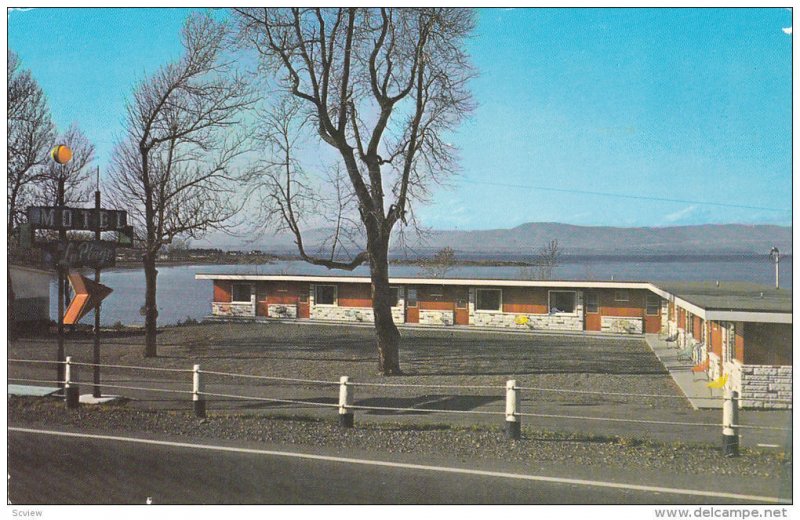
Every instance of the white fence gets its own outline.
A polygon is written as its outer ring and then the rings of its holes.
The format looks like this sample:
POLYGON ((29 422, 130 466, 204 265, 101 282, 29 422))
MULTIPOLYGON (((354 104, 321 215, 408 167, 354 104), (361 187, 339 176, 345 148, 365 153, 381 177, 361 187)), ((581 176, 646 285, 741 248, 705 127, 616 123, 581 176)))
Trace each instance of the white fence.
MULTIPOLYGON (((770 426, 739 424, 736 392, 726 391, 723 404, 722 423, 667 421, 641 419, 542 413, 521 410, 520 403, 524 392, 541 392, 548 393, 686 400, 683 396, 667 394, 625 393, 521 386, 513 379, 501 385, 464 385, 355 382, 344 376, 337 380, 322 380, 245 374, 201 369, 200 364, 188 369, 164 368, 122 365, 79 363, 67 358, 65 364, 65 381, 30 378, 8 378, 8 382, 49 384, 69 388, 80 384, 93 385, 93 383, 79 381, 75 375, 77 367, 91 367, 168 374, 186 374, 186 381, 163 380, 158 383, 174 386, 187 385, 183 388, 171 388, 118 384, 107 382, 102 384, 102 389, 143 391, 185 396, 192 403, 196 415, 205 417, 207 404, 217 400, 229 399, 338 409, 339 421, 343 426, 353 426, 354 411, 386 411, 397 412, 503 416, 507 435, 510 439, 519 439, 522 419, 526 417, 648 425, 657 427, 674 426, 722 429, 725 455, 732 455, 738 452, 738 429, 785 431, 790 429, 770 426), (455 390, 475 390, 495 392, 494 398, 505 401, 505 410, 469 410, 436 408, 379 406, 354 403, 354 392, 358 388, 388 388, 455 390), (211 376, 219 378, 277 382, 287 384, 325 386, 338 391, 338 402, 325 402, 207 391, 207 379, 211 376)), ((56 365, 61 362, 23 359, 9 359, 8 364, 56 365)), ((718 397, 696 397, 695 399, 721 399, 718 397)))

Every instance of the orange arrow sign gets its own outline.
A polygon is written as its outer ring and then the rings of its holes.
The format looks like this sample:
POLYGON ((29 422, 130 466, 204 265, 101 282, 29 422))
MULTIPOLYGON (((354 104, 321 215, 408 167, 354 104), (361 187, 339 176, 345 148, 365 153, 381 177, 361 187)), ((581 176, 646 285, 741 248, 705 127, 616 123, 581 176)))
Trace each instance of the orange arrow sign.
POLYGON ((63 322, 67 325, 72 325, 76 323, 89 312, 98 306, 102 300, 110 294, 113 290, 108 287, 93 281, 77 273, 69 273, 68 278, 75 294, 66 311, 63 322))

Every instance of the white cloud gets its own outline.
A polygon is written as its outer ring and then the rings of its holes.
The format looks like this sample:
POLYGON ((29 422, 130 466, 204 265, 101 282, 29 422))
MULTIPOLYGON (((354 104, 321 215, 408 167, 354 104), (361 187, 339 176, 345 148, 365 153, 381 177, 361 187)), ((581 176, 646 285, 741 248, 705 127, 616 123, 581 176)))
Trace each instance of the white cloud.
MULTIPOLYGON (((785 34, 790 35, 792 35, 792 26, 786 28, 782 28, 782 30, 785 34)), ((793 8, 784 8, 790 12, 793 12, 792 9, 793 8)))
POLYGON ((669 223, 674 223, 684 219, 696 210, 697 206, 693 205, 677 211, 664 216, 663 220, 669 223))
POLYGON ((36 8, 17 8, 9 7, 11 8, 7 8, 7 17, 10 16, 11 12, 13 11, 24 12, 29 11, 34 9, 36 8))

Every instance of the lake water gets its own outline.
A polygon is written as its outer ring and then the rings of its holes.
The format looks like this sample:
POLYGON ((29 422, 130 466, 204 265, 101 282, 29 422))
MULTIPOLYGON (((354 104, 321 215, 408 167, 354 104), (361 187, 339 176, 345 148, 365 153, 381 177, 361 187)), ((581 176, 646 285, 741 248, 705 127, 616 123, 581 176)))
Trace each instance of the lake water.
MULTIPOLYGON (((582 260, 565 262, 554 270, 553 279, 574 280, 660 281, 744 281, 774 286, 774 265, 768 259, 745 259, 670 261, 666 262, 607 260, 598 261, 582 260)), ((165 325, 191 318, 199 320, 211 313, 212 281, 193 279, 196 273, 261 274, 305 274, 351 276, 368 276, 368 268, 362 266, 351 273, 330 270, 298 261, 280 261, 272 264, 256 265, 200 265, 159 267, 158 288, 159 324, 165 325)), ((117 269, 102 272, 101 281, 115 291, 105 301, 102 307, 101 320, 103 326, 118 323, 140 325, 144 323, 140 310, 144 302, 145 275, 141 269, 117 269)), ((486 278, 511 279, 519 277, 520 267, 480 266, 460 266, 448 271, 447 278, 486 278)), ((418 266, 392 265, 391 276, 425 276, 418 266)), ((791 258, 785 258, 780 265, 781 287, 791 288, 792 282, 791 258)), ((57 291, 56 284, 51 283, 51 318, 56 316, 57 291)), ((83 320, 88 324, 93 323, 93 318, 88 317, 83 320)))

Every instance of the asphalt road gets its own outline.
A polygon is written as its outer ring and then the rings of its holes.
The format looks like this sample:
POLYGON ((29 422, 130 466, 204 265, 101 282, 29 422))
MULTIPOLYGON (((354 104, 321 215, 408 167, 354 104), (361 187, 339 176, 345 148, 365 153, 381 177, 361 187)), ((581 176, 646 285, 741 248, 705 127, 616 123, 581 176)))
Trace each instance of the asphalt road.
POLYGON ((10 429, 8 433, 9 500, 14 504, 144 504, 149 496, 157 504, 635 504, 754 503, 763 500, 676 493, 662 489, 639 489, 635 486, 550 478, 546 475, 486 474, 464 471, 465 466, 434 466, 430 461, 420 460, 415 464, 374 463, 379 457, 368 459, 342 459, 338 453, 317 454, 311 458, 283 453, 225 448, 200 448, 184 445, 126 441, 104 438, 70 437, 10 429))

